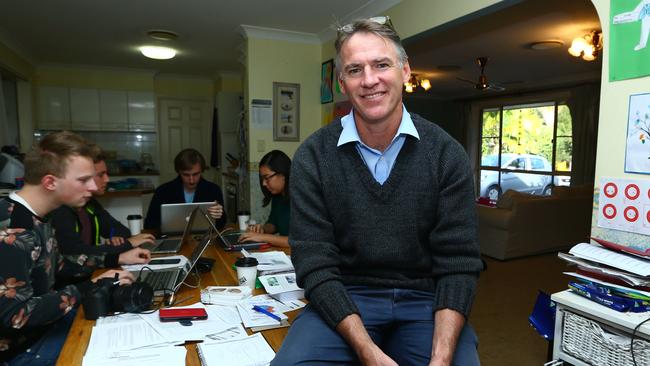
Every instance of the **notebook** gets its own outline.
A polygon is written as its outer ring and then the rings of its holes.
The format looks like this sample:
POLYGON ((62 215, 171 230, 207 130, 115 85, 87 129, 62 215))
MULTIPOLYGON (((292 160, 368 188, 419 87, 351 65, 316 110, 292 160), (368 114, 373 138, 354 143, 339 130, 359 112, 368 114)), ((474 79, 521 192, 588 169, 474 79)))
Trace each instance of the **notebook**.
MULTIPOLYGON (((194 202, 190 203, 163 204, 161 206, 161 225, 160 230, 162 234, 177 235, 183 232, 191 212, 196 208, 202 208, 206 210, 210 207, 214 206, 214 202, 194 202)), ((193 233, 208 231, 209 225, 207 222, 199 225, 195 225, 192 230, 193 233)))

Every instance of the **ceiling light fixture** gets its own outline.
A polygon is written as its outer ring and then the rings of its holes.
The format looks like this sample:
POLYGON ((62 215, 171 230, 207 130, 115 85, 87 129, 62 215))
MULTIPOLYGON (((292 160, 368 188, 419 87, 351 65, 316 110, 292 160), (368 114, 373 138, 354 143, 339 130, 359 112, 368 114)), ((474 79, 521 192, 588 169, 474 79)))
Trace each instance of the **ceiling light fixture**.
POLYGON ((543 51, 558 48, 563 46, 564 42, 560 40, 545 40, 541 41, 538 41, 530 43, 526 46, 528 48, 532 50, 539 51, 543 51))
POLYGON ((588 61, 592 61, 596 59, 600 50, 602 50, 603 45, 602 36, 602 32, 594 30, 584 36, 575 38, 572 42, 571 46, 568 50, 569 54, 575 57, 582 57, 583 60, 588 61))
POLYGON ((146 33, 150 38, 162 41, 169 41, 174 40, 178 38, 178 34, 174 32, 162 29, 154 29, 147 31, 147 33, 146 33))
POLYGON ((144 46, 139 48, 140 52, 146 57, 159 60, 166 60, 175 57, 177 50, 168 47, 152 46, 144 46))
POLYGON ((404 84, 404 88, 407 93, 413 93, 418 86, 422 87, 425 91, 427 91, 431 88, 431 84, 430 80, 425 78, 421 79, 415 74, 412 74, 409 80, 405 83, 404 84))

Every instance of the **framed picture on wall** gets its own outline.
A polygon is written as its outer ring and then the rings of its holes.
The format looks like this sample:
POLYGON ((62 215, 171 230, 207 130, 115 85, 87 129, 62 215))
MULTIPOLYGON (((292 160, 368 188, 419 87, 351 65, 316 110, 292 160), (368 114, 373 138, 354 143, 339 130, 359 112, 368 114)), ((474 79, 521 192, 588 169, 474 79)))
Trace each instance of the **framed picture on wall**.
POLYGON ((333 71, 334 67, 333 63, 333 59, 331 59, 322 63, 321 72, 321 104, 329 103, 333 101, 333 91, 332 87, 333 81, 333 71))
POLYGON ((274 141, 299 141, 300 111, 300 84, 273 82, 273 135, 274 141))

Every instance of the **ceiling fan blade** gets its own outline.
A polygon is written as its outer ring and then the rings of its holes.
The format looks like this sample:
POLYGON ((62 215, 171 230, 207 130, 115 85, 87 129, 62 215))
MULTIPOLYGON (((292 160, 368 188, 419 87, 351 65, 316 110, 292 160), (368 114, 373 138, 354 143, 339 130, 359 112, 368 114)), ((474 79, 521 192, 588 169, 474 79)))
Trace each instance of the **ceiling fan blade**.
POLYGON ((489 84, 487 88, 485 88, 491 90, 496 91, 504 91, 506 88, 502 86, 495 84, 489 84))
POLYGON ((456 77, 457 80, 469 83, 473 85, 474 85, 477 83, 474 81, 458 77, 456 77))

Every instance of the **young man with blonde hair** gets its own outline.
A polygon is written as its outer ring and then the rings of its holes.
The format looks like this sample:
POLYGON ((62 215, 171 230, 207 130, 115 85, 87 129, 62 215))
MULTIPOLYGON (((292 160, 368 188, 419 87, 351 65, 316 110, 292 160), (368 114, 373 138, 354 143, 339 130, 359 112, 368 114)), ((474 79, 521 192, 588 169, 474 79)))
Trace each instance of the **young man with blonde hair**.
POLYGON ((133 282, 133 277, 128 271, 110 270, 88 281, 55 288, 55 283, 61 273, 72 273, 77 267, 60 257, 54 231, 47 218, 49 213, 63 204, 79 208, 89 200, 96 189, 93 164, 94 148, 78 135, 66 131, 49 134, 25 156, 25 184, 22 190, 11 193, 9 197, 0 201, 0 361, 5 361, 9 365, 54 365, 73 319, 75 306, 79 304, 84 293, 100 278, 118 278, 121 284, 133 282))

